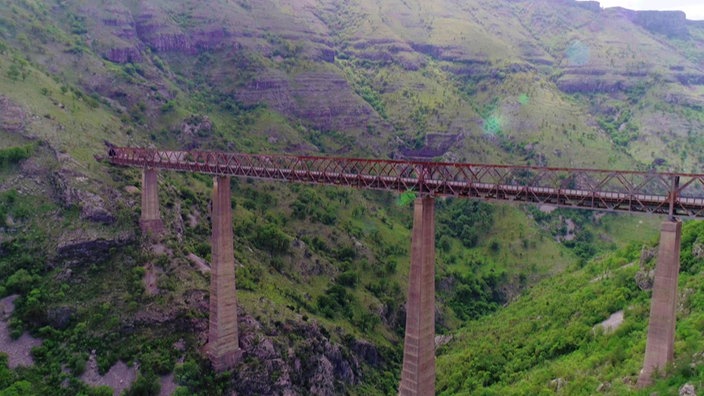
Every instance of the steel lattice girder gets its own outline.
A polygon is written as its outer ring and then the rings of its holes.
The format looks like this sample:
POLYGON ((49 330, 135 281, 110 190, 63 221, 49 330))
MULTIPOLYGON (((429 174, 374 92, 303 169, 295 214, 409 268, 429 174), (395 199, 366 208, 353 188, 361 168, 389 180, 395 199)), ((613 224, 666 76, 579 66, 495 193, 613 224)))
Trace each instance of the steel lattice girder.
POLYGON ((197 151, 173 151, 127 147, 110 147, 108 155, 109 161, 115 165, 191 172, 227 176, 235 176, 393 191, 413 191, 423 194, 479 198, 489 200, 511 201, 600 210, 677 215, 688 217, 704 217, 704 174, 667 173, 497 165, 329 157, 268 155, 197 151))

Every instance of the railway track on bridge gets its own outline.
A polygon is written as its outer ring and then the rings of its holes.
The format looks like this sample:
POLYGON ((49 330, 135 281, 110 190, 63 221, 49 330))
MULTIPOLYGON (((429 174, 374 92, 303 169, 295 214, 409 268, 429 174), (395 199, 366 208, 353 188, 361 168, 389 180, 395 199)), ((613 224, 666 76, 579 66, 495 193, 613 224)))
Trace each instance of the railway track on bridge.
POLYGON ((704 174, 642 172, 588 169, 409 161, 305 156, 265 155, 195 151, 175 151, 120 147, 112 147, 109 152, 109 162, 118 165, 200 173, 223 176, 231 176, 392 191, 411 191, 423 194, 477 198, 486 200, 509 201, 608 211, 647 213, 696 218, 704 216, 704 174))

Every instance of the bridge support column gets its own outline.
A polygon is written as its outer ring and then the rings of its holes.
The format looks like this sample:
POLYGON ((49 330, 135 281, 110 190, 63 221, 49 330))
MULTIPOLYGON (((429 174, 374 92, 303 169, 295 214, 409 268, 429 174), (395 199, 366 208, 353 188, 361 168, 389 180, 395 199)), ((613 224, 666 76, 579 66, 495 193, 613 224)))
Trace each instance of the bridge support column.
POLYGON ((667 364, 672 362, 674 357, 674 348, 678 279, 680 264, 680 247, 682 223, 678 221, 663 221, 661 228, 661 234, 658 252, 653 291, 651 299, 651 306, 644 365, 637 383, 639 387, 649 386, 652 382, 652 376, 658 370, 664 369, 667 364))
POLYGON ((216 176, 214 180, 212 199, 212 237, 211 244, 212 254, 209 311, 209 332, 206 353, 216 371, 222 371, 230 369, 235 366, 241 355, 238 340, 237 306, 235 278, 232 214, 231 203, 230 177, 216 176))
POLYGON ((140 222, 140 227, 143 234, 150 234, 155 235, 163 232, 163 223, 160 216, 158 194, 157 170, 152 168, 144 168, 142 176, 142 202, 140 222))
POLYGON ((434 206, 434 198, 426 196, 415 199, 414 207, 414 219, 412 235, 411 258, 406 315, 406 326, 404 344, 403 368, 399 390, 399 395, 417 395, 422 396, 435 394, 435 347, 434 343, 435 331, 434 321, 435 317, 435 287, 434 283, 435 247, 434 206))

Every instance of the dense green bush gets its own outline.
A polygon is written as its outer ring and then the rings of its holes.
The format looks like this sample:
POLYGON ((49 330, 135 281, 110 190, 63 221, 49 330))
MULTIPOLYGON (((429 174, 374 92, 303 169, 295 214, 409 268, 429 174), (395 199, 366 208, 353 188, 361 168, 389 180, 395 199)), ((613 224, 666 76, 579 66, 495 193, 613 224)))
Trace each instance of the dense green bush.
POLYGON ((290 205, 293 217, 299 219, 304 219, 309 218, 314 221, 327 225, 333 225, 337 220, 337 207, 328 203, 320 197, 314 189, 310 188, 302 188, 299 193, 295 201, 290 205))
POLYGON ((130 388, 123 393, 123 395, 128 396, 156 396, 159 394, 161 387, 158 377, 155 375, 147 375, 145 376, 140 374, 130 388))
POLYGON ((696 221, 694 222, 686 223, 684 226, 681 242, 682 249, 681 254, 681 271, 690 273, 691 274, 699 274, 704 267, 704 260, 701 259, 702 250, 704 250, 704 221, 696 221), (700 249, 700 250, 697 256, 696 249, 700 249))
POLYGON ((449 235, 456 238, 461 241, 463 245, 470 248, 476 246, 480 239, 493 224, 493 207, 486 203, 477 200, 459 199, 448 199, 438 203, 438 222, 436 238, 440 238, 443 235, 449 235))
POLYGON ((37 393, 32 390, 32 384, 28 381, 22 380, 12 384, 11 386, 1 391, 0 392, 0 396, 21 396, 36 395, 37 393))
POLYGON ((47 299, 44 291, 40 288, 34 288, 25 296, 20 297, 16 301, 16 311, 18 317, 34 326, 41 326, 46 324, 46 309, 47 299))
POLYGON ((506 281, 505 277, 505 273, 496 274, 493 272, 485 276, 481 276, 471 273, 461 274, 457 272, 453 272, 448 277, 454 279, 456 285, 449 298, 448 305, 461 320, 474 319, 496 310, 504 302, 504 298, 498 288, 506 281))
POLYGON ((350 319, 352 316, 352 306, 355 301, 355 297, 342 286, 337 284, 334 284, 327 288, 324 295, 318 296, 316 301, 318 310, 322 315, 328 318, 334 318, 338 317, 338 313, 341 313, 343 317, 350 319))
POLYGON ((248 266, 238 267, 236 271, 236 279, 238 289, 247 290, 256 290, 261 280, 262 276, 262 271, 260 266, 246 265, 248 266))
MULTIPOLYGON (((24 220, 29 218, 32 213, 36 213, 38 208, 34 206, 34 202, 23 198, 16 190, 10 190, 0 193, 0 226, 6 226, 7 216, 10 215, 16 220, 24 220)), ((31 237, 36 235, 36 230, 34 230, 26 237, 31 237)))
POLYGON ((13 371, 9 369, 8 364, 8 356, 5 352, 0 352, 0 389, 4 389, 11 385, 16 379, 16 375, 13 371))
POLYGON ((108 386, 100 386, 90 389, 89 394, 91 396, 111 396, 114 394, 114 390, 108 386))
POLYGON ((348 287, 353 288, 357 285, 359 278, 359 274, 355 271, 350 270, 340 274, 336 279, 336 283, 348 287))
POLYGON ((31 275, 25 268, 21 268, 11 275, 7 279, 5 283, 5 287, 8 292, 12 294, 19 293, 24 293, 30 290, 34 284, 36 284, 41 278, 36 275, 31 275))
POLYGON ((5 168, 11 165, 19 162, 30 157, 33 153, 35 149, 35 145, 29 144, 30 145, 12 147, 0 149, 0 167, 5 168))
POLYGON ((289 249, 291 239, 292 238, 285 233, 275 224, 268 223, 262 226, 258 225, 257 224, 252 243, 253 242, 257 248, 268 251, 271 255, 286 253, 289 249))

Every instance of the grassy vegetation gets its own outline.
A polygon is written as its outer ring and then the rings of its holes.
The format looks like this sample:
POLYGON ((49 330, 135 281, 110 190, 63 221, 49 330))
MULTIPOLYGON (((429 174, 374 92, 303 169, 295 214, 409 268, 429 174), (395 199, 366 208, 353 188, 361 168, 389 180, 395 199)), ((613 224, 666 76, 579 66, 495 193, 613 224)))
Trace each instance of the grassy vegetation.
MULTIPOLYGON (((442 157, 446 160, 612 168, 646 168, 658 157, 677 170, 699 169, 704 161, 698 150, 704 117, 696 101, 702 89, 680 85, 662 77, 672 69, 690 72, 701 57, 700 47, 677 41, 674 48, 626 23, 595 25, 588 10, 545 2, 462 2, 449 14, 442 3, 407 0, 334 4, 309 19, 302 10, 247 1, 212 3, 198 10, 157 0, 152 6, 170 32, 195 30, 201 21, 239 29, 236 44, 189 53, 144 50, 142 62, 113 63, 103 59, 108 49, 132 44, 112 34, 118 27, 100 25, 104 11, 66 1, 52 8, 39 1, 0 2, 0 92, 23 110, 23 130, 3 133, 0 151, 0 295, 20 294, 10 328, 15 337, 26 329, 45 341, 32 352, 36 366, 10 371, 0 354, 0 394, 108 394, 105 388, 90 389, 78 379, 93 348, 102 373, 118 360, 140 365, 139 378, 127 394, 155 394, 158 376, 174 371, 180 394, 223 394, 238 378, 214 374, 203 357, 193 323, 205 323, 207 312, 186 303, 191 294, 207 294, 209 275, 198 272, 187 258, 190 253, 209 260, 209 176, 164 173, 159 177, 162 213, 169 233, 163 244, 168 254, 156 255, 137 237, 100 257, 84 257, 78 265, 54 261, 57 245, 65 237, 121 238, 137 228, 137 197, 125 192, 140 184, 139 171, 109 168, 92 157, 105 151, 104 143, 278 153, 287 151, 366 156, 395 155, 399 147, 421 149, 430 134, 451 134, 459 139, 442 157), (621 92, 566 95, 556 85, 573 65, 575 55, 585 68, 608 69, 615 74, 648 72, 642 83, 621 92), (75 188, 100 195, 118 219, 112 226, 86 221, 80 206, 51 200, 59 173, 75 188), (330 102, 344 102, 349 113, 371 109, 370 124, 347 131, 313 125, 299 109, 316 109, 330 102), (283 87, 259 104, 242 99, 254 83, 272 83, 283 87), (30 158, 38 188, 24 189, 16 164, 30 158), (143 280, 150 268, 156 268, 159 294, 146 294, 143 280), (72 313, 66 326, 52 322, 47 312, 66 308, 72 313), (296 96, 300 76, 310 77, 312 97, 296 96), (318 92, 332 74, 345 78, 332 92, 318 92), (328 41, 334 43, 334 62, 317 60, 328 41), (185 351, 173 346, 182 338, 185 351)), ((438 198, 437 266, 438 332, 456 337, 438 356, 438 391, 444 394, 592 394, 603 383, 612 394, 627 393, 641 363, 649 294, 634 287, 633 278, 641 242, 655 238, 658 219, 559 211, 438 198), (622 308, 627 321, 612 335, 592 327, 622 308), (573 240, 564 240, 567 218, 577 226, 573 240)), ((308 363, 314 353, 290 326, 320 325, 322 335, 348 355, 353 340, 372 341, 382 361, 377 367, 362 363, 360 384, 335 389, 357 395, 396 393, 400 367, 411 223, 410 200, 387 193, 269 183, 233 179, 238 298, 244 312, 262 325, 261 335, 308 363)), ((701 234, 699 226, 687 224, 683 247, 684 308, 678 330, 678 360, 669 377, 651 388, 667 395, 686 380, 702 382, 701 365, 693 353, 701 349, 700 262, 691 249, 701 234)), ((260 370, 262 362, 251 359, 243 369, 260 370)), ((700 41, 699 27, 691 32, 700 41)))
POLYGON ((24 146, 18 146, 0 149, 0 168, 6 168, 12 165, 16 164, 25 159, 29 158, 34 150, 34 145, 26 145, 24 146))
POLYGON ((650 394, 654 391, 664 394, 676 394, 679 386, 688 381, 699 387, 703 379, 700 367, 695 362, 701 347, 702 318, 700 305, 702 260, 694 255, 704 236, 704 230, 699 222, 689 222, 684 226, 682 250, 683 264, 680 280, 680 299, 676 340, 676 362, 668 371, 667 378, 658 380, 652 388, 637 392, 633 386, 642 367, 650 299, 650 292, 640 290, 634 280, 641 249, 638 243, 590 262, 582 269, 544 280, 505 309, 493 315, 470 322, 457 334, 454 341, 439 352, 438 365, 438 393, 443 394, 556 394, 587 395, 602 392, 609 394, 650 394), (619 310, 624 310, 625 321, 612 333, 597 325, 619 310))

